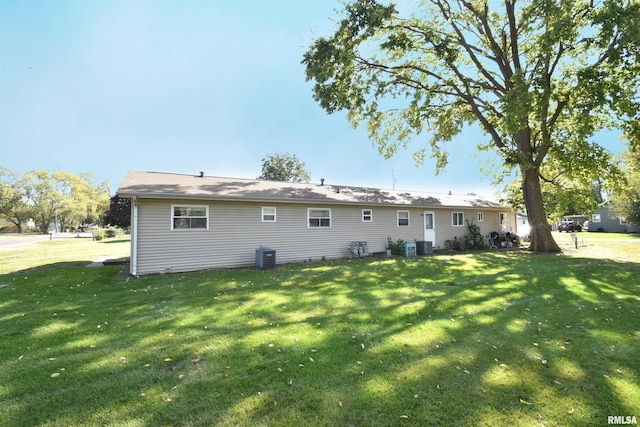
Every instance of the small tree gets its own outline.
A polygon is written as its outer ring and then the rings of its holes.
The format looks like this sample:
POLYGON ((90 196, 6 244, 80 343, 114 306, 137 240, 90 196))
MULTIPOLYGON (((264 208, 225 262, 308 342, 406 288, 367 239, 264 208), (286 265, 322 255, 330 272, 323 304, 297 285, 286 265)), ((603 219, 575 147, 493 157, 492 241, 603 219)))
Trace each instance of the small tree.
POLYGON ((131 225, 131 198, 120 198, 118 195, 111 197, 109 209, 105 213, 103 217, 103 223, 125 228, 131 225))
POLYGON ((262 159, 262 173, 257 179, 278 181, 295 182, 309 182, 311 178, 309 173, 305 167, 305 163, 299 160, 296 155, 285 153, 277 153, 268 155, 262 159))

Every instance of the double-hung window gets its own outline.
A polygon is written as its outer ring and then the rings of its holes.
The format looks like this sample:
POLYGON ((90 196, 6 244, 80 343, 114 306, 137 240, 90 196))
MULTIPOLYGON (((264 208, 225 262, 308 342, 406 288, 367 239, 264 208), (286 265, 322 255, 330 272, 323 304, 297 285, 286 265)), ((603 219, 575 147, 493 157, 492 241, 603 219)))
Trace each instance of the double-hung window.
POLYGON ((209 209, 208 205, 171 205, 172 218, 171 227, 172 230, 185 229, 201 229, 208 230, 209 209))
POLYGON ((370 209, 363 209, 362 212, 362 222, 372 222, 372 210, 370 209))
POLYGON ((262 222, 276 222, 276 208, 274 207, 262 207, 262 222))
POLYGON ((399 227, 402 226, 407 226, 407 228, 410 224, 409 222, 410 218, 409 215, 409 211, 399 211, 401 210, 397 211, 397 224, 399 227))
POLYGON ((308 208, 308 228, 331 228, 331 209, 313 208, 308 208))
POLYGON ((463 226, 464 224, 464 213, 462 212, 452 212, 452 226, 463 226))

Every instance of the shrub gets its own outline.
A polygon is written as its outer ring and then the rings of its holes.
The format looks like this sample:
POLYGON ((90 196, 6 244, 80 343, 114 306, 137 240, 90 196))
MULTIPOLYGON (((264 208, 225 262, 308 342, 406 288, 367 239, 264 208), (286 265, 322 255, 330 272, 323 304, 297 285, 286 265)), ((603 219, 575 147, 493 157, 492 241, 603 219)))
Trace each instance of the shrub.
POLYGON ((389 249, 390 250, 392 255, 404 255, 405 251, 405 241, 401 239, 399 239, 395 242, 389 237, 391 236, 387 237, 387 249, 389 249))
POLYGON ((17 226, 14 224, 9 224, 4 226, 3 225, 0 229, 0 232, 17 232, 17 226))
POLYGON ((467 221, 467 225, 469 232, 464 238, 464 245, 466 249, 482 249, 486 248, 486 244, 484 236, 481 234, 480 227, 467 221))

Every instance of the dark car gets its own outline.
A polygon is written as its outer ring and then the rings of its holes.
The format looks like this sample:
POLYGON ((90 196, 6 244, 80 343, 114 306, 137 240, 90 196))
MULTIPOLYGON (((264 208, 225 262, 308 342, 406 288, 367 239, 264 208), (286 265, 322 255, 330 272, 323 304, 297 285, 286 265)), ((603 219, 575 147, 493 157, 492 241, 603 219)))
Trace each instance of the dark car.
POLYGON ((561 221, 558 225, 558 231, 561 232, 563 231, 568 232, 578 232, 582 231, 582 227, 578 224, 573 222, 574 221, 561 221))

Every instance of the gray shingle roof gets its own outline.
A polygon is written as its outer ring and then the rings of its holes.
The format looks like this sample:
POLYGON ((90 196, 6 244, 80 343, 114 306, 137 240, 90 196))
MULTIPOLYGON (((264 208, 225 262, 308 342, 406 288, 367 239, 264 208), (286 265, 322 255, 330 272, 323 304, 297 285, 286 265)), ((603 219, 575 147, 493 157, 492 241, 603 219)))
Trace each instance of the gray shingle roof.
POLYGON ((295 202, 309 202, 341 204, 378 205, 391 205, 425 207, 494 208, 510 209, 506 206, 473 195, 445 194, 395 190, 337 185, 327 185, 304 183, 295 183, 249 179, 203 176, 165 173, 132 171, 128 173, 116 193, 122 197, 190 198, 218 200, 274 201, 295 202))

